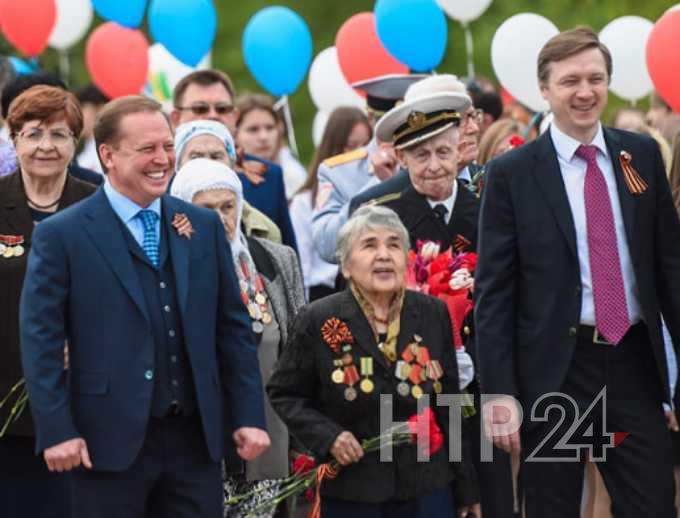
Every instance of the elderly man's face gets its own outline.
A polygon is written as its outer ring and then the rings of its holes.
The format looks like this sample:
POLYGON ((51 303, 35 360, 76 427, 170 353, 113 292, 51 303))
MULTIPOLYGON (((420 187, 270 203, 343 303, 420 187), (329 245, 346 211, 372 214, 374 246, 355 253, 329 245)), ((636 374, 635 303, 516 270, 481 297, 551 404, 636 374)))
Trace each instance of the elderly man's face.
POLYGON ((473 107, 469 107, 462 116, 460 128, 460 135, 458 147, 459 155, 460 156, 458 166, 460 170, 476 160, 479 152, 478 146, 481 126, 483 119, 483 112, 473 107))
POLYGON ((181 157, 177 157, 179 161, 178 168, 180 168, 190 160, 198 158, 204 158, 220 162, 230 167, 233 165, 224 145, 215 135, 203 134, 192 138, 186 143, 181 157))
POLYGON ((395 293, 404 285, 406 262, 404 247, 399 235, 395 230, 385 227, 380 227, 374 230, 368 230, 359 235, 351 245, 351 251, 348 259, 343 266, 343 274, 345 278, 354 282, 366 297, 372 298, 388 295, 395 293))
POLYGON ((413 147, 397 151, 399 159, 404 167, 408 170, 411 181, 416 191, 434 201, 444 200, 451 196, 453 189, 453 185, 458 173, 458 132, 457 128, 451 128, 413 147))

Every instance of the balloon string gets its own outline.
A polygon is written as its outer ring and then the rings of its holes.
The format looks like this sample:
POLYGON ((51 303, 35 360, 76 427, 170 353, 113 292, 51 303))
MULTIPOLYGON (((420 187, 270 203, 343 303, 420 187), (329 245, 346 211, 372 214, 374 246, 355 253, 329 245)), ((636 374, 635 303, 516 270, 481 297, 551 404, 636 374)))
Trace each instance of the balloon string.
POLYGON ((285 95, 281 99, 282 103, 284 119, 287 130, 288 138, 288 142, 293 153, 295 157, 299 157, 292 118, 290 108, 289 99, 287 95, 285 95))
POLYGON ((69 84, 70 68, 70 64, 69 57, 67 49, 63 49, 59 51, 59 68, 61 77, 65 83, 69 84))
POLYGON ((473 40, 469 25, 466 21, 462 23, 464 31, 467 55, 467 74, 469 79, 475 78, 474 61, 474 53, 473 40))

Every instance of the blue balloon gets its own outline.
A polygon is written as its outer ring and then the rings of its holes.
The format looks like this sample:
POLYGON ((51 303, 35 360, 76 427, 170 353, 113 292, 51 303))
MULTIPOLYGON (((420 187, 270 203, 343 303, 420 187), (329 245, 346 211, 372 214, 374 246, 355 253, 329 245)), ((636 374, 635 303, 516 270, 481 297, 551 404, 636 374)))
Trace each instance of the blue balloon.
POLYGON ((147 0, 92 0, 93 6, 98 15, 107 20, 115 22, 125 27, 132 28, 137 28, 141 23, 145 13, 147 0))
POLYGON ((217 15, 211 0, 152 0, 148 17, 151 35, 158 42, 162 44, 172 55, 185 64, 194 68, 210 50, 215 38, 217 27, 217 15))
POLYGON ((306 75, 312 56, 312 38, 308 27, 303 18, 287 7, 275 6, 265 8, 256 13, 248 22, 243 33, 242 48, 246 65, 259 84, 274 96, 288 95, 294 92, 306 75))
POLYGON ((448 33, 447 22, 444 13, 434 0, 377 0, 374 10, 378 36, 390 54, 414 71, 421 72, 428 72, 433 70, 441 63, 446 49, 448 33))
POLYGON ((39 68, 38 64, 36 60, 25 61, 15 56, 11 56, 7 58, 14 69, 14 70, 17 75, 29 75, 37 72, 39 68))

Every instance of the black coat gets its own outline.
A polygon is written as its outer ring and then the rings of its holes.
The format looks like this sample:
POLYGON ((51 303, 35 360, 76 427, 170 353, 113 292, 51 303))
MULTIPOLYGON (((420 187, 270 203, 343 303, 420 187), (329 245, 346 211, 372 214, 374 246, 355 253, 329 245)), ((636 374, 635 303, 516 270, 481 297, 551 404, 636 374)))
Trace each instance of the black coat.
MULTIPOLYGON (((404 421, 417 412, 417 400, 410 395, 403 397, 397 393, 398 380, 394 372, 394 365, 386 361, 378 349, 371 327, 351 292, 347 290, 308 304, 297 316, 290 338, 267 388, 272 405, 287 425, 291 433, 322 462, 330 460, 329 450, 337 436, 344 430, 350 430, 359 441, 380 435, 380 394, 393 396, 392 421, 404 421), (322 326, 332 316, 346 323, 355 339, 352 354, 358 370, 361 357, 372 357, 375 389, 369 394, 363 393, 356 385, 358 396, 353 402, 343 398, 346 385, 334 383, 331 379, 336 356, 320 335, 322 326)), ((446 445, 427 462, 417 463, 415 446, 409 445, 394 447, 392 462, 380 462, 379 452, 367 454, 358 463, 342 468, 336 479, 323 481, 321 491, 324 496, 358 502, 380 502, 415 499, 449 483, 455 473, 459 504, 477 502, 474 471, 469 462, 467 439, 463 436, 463 462, 449 463, 446 445)), ((402 310, 400 334, 397 343, 398 357, 416 335, 420 335, 432 358, 440 361, 444 372, 441 380, 444 394, 458 394, 458 374, 448 311, 440 300, 407 290, 402 310)), ((449 433, 449 407, 435 406, 434 410, 439 424, 448 439, 449 433)), ((432 381, 420 384, 434 406, 435 400, 432 381)))
MULTIPOLYGON (((25 274, 28 254, 30 249, 34 223, 28 206, 20 172, 0 178, 0 235, 23 235, 25 252, 22 256, 9 258, 0 257, 0 400, 6 395, 14 384, 23 377, 21 365, 19 342, 19 302, 25 274)), ((97 189, 94 185, 75 179, 68 174, 58 209, 61 210, 90 195, 97 189)), ((21 418, 9 428, 8 434, 30 436, 35 435, 30 411, 27 407, 21 418)), ((0 427, 4 424, 12 407, 11 403, 5 405, 0 412, 0 427)))
MULTIPOLYGON (((480 242, 475 284, 476 305, 475 313, 477 356, 483 392, 490 394, 509 394, 521 399, 526 414, 539 396, 560 389, 567 374, 578 337, 581 308, 581 280, 574 221, 550 132, 488 163, 480 217, 480 242)), ((659 313, 663 313, 677 351, 680 344, 680 224, 673 203, 658 146, 651 138, 604 127, 604 137, 613 166, 626 235, 638 288, 638 298, 649 334, 650 351, 658 370, 658 399, 669 401, 667 365, 659 313), (645 192, 636 196, 627 189, 619 160, 621 150, 632 154, 632 165, 648 185, 645 192)))
POLYGON ((411 242, 411 248, 415 250, 417 240, 426 240, 437 241, 441 243, 441 249, 445 250, 456 243, 460 236, 470 243, 463 251, 472 251, 476 250, 477 234, 477 226, 479 210, 479 201, 477 197, 458 181, 458 188, 452 216, 446 225, 434 212, 425 196, 417 192, 411 184, 403 190, 399 196, 392 199, 387 197, 384 202, 377 201, 380 205, 394 210, 399 216, 408 231, 411 242))

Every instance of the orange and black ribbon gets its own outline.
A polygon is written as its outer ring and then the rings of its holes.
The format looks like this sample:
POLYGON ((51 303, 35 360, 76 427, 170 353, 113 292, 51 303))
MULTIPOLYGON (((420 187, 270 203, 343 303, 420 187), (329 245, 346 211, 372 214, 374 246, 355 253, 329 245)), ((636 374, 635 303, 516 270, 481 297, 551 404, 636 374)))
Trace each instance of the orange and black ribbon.
POLYGON ((623 150, 620 152, 619 159, 623 174, 625 183, 630 193, 634 195, 640 195, 645 192, 648 186, 644 180, 631 164, 632 158, 631 154, 623 150))

